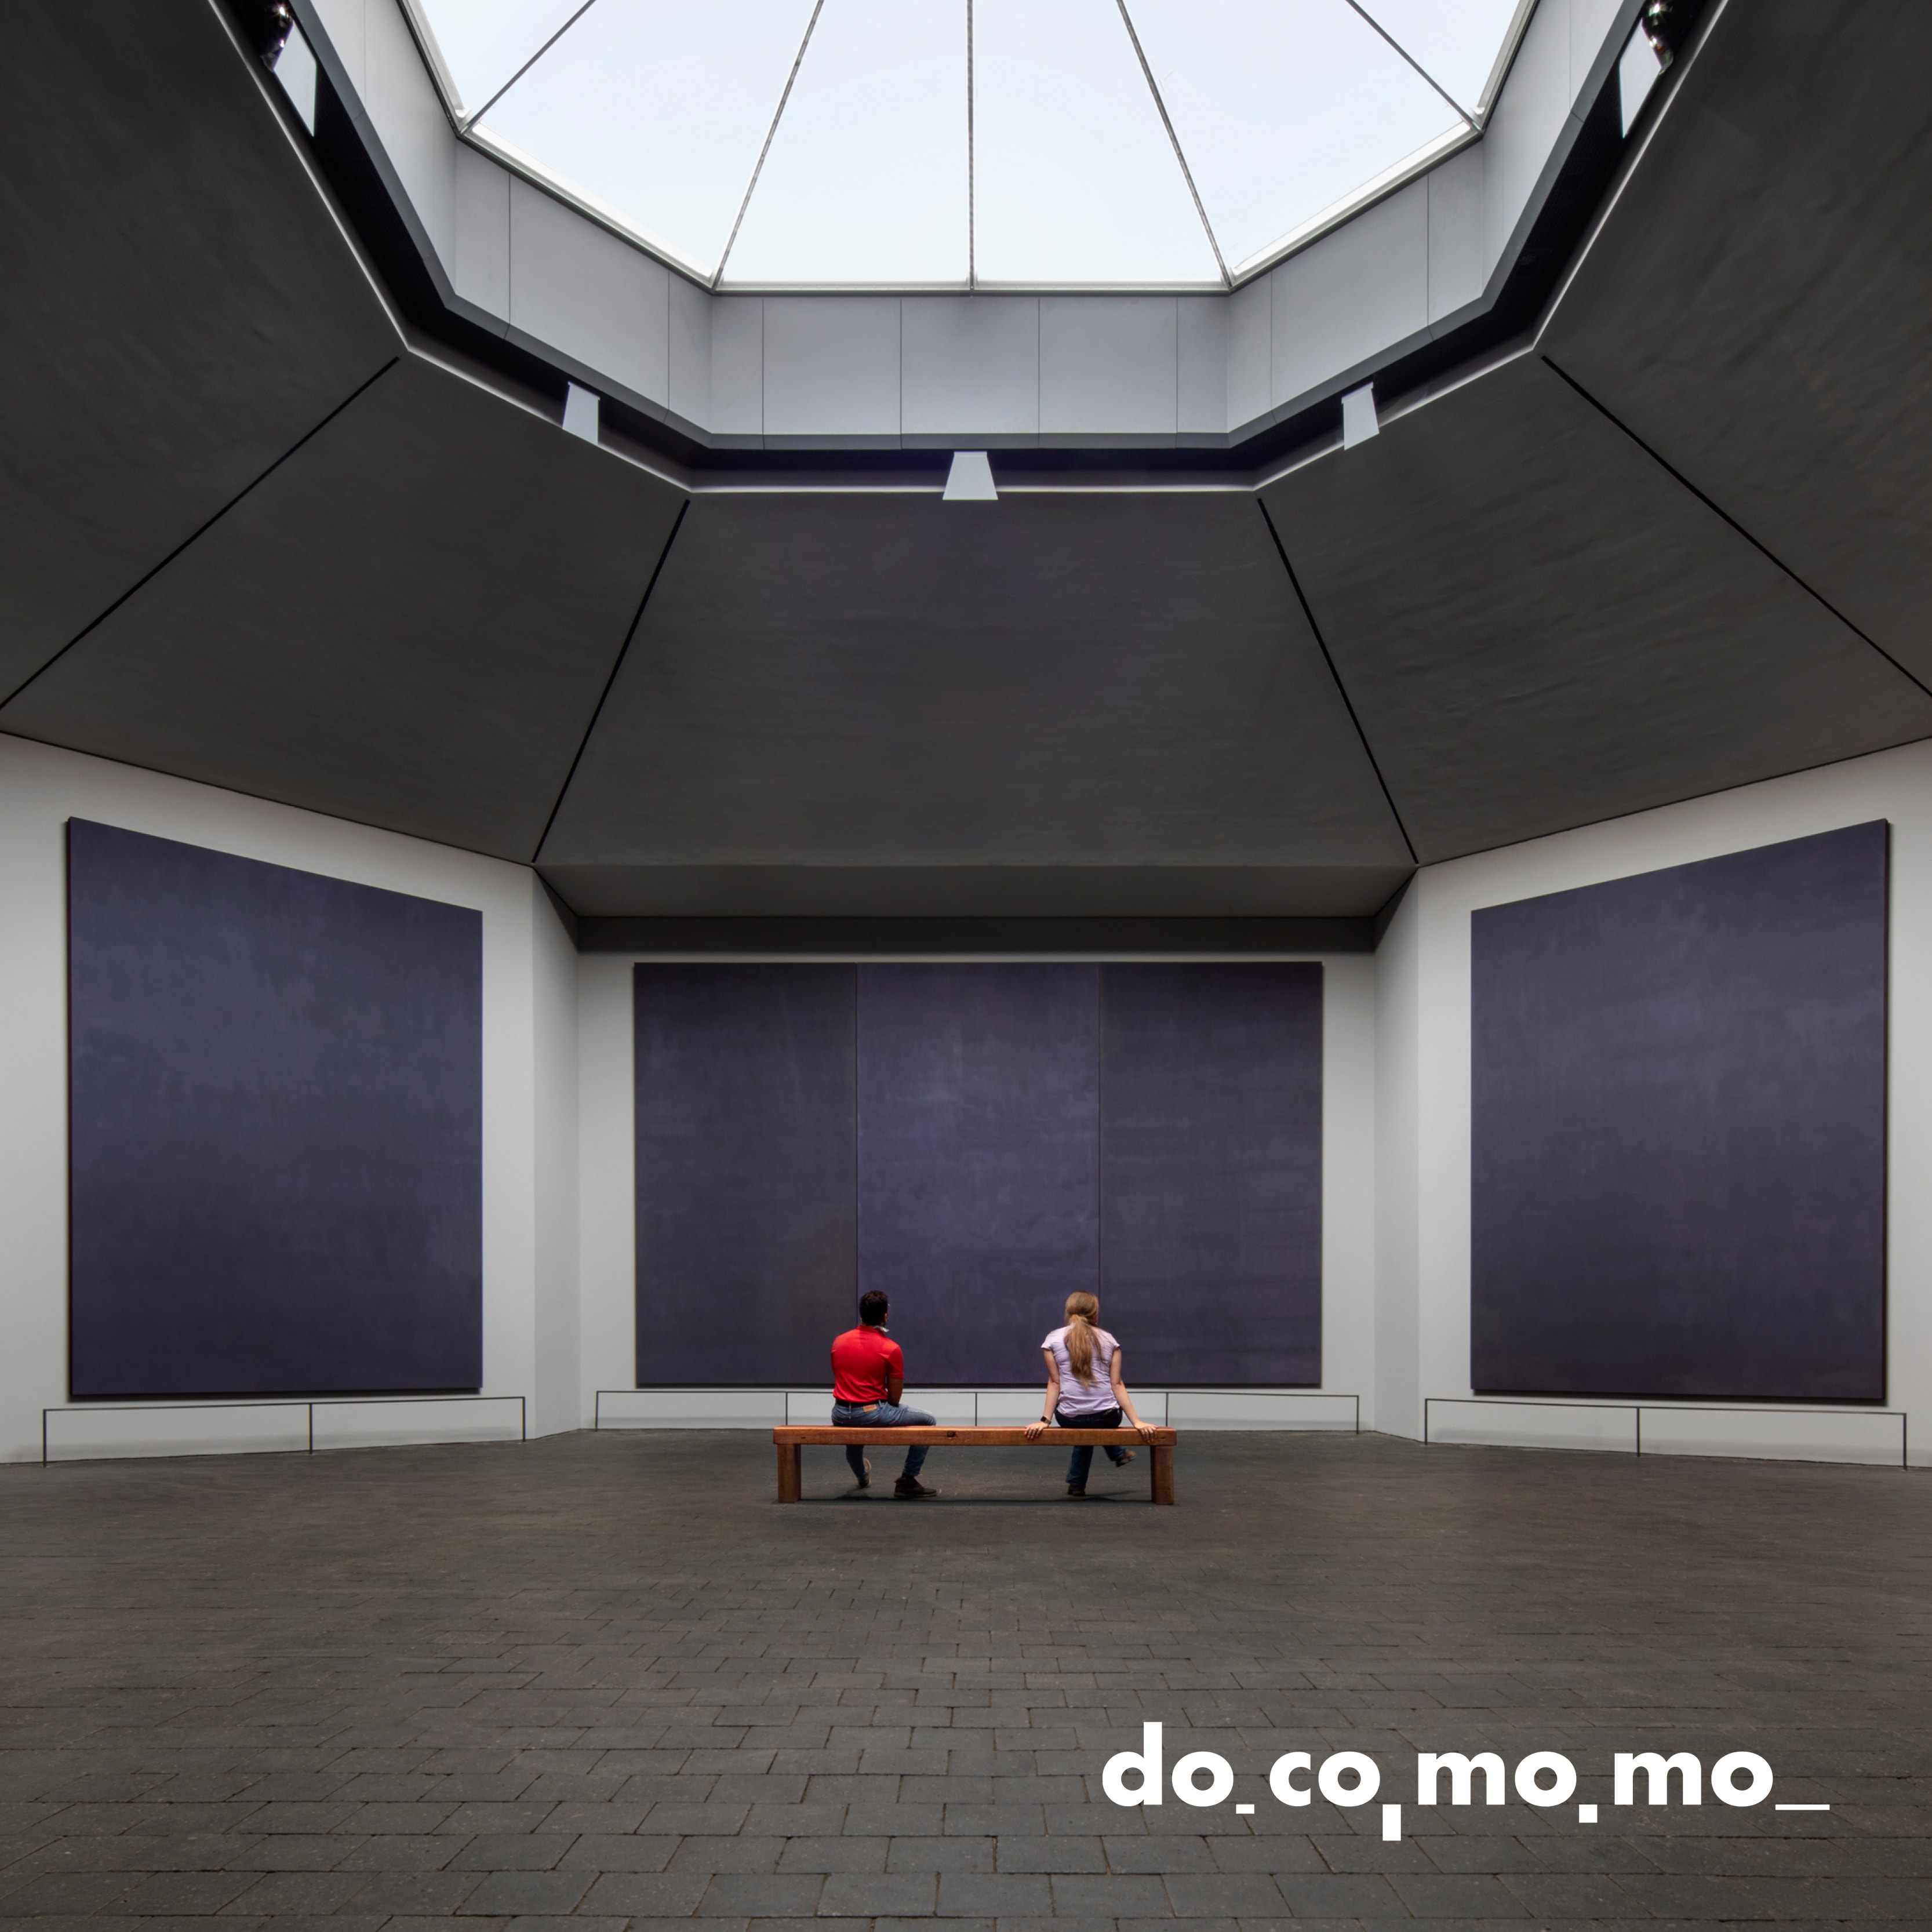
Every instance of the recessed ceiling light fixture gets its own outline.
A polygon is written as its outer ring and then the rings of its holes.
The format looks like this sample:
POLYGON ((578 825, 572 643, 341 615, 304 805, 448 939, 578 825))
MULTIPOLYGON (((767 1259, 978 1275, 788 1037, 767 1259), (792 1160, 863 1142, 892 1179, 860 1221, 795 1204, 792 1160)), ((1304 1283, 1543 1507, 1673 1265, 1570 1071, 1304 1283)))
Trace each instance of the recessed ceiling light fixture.
POLYGON ((944 496, 944 501, 997 501, 998 496, 986 453, 981 451, 962 451, 954 453, 944 496))

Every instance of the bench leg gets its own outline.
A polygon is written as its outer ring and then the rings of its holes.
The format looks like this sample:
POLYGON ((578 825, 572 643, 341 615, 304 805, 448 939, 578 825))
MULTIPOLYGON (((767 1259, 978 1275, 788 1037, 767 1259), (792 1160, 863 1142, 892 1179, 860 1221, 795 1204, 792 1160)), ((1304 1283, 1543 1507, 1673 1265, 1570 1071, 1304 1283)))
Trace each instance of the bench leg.
POLYGON ((802 1448, 796 1444, 777 1445, 777 1501, 780 1503, 796 1503, 800 1501, 802 1482, 802 1448))
POLYGON ((1173 1450, 1171 1446, 1154 1446, 1151 1450, 1151 1502, 1156 1504, 1172 1504, 1174 1502, 1172 1465, 1173 1450))

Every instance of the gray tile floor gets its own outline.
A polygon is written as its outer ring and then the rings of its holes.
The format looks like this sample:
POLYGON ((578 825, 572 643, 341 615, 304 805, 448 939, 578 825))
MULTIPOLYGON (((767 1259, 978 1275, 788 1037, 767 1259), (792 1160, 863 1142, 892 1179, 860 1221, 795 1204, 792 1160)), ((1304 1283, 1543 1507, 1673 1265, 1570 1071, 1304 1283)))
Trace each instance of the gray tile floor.
POLYGON ((1052 1451, 934 1454, 935 1502, 845 1498, 836 1451, 807 1451, 806 1503, 774 1507, 769 1442, 753 1434, 575 1435, 530 1444, 0 1469, 1 1924, 329 1926, 343 1932, 638 1928, 698 1917, 710 1929, 830 1918, 884 1932, 937 1915, 952 1932, 1190 1926, 1454 1924, 1932 1922, 1932 1473, 1444 1448, 1382 1438, 1202 1434, 1182 1441, 1177 1508, 1148 1507, 1142 1470, 1096 1474, 1096 1501, 1066 1503, 1052 1451), (1778 1771, 1777 1799, 1829 1802, 1830 1812, 1612 1807, 1608 1768, 1617 1750, 1758 1750, 1778 1771), (1418 1750, 1566 1752, 1603 1822, 1529 1806, 1415 1808, 1418 1750), (1101 1795, 1100 1766, 1155 1719, 1169 1748, 1218 1750, 1238 1774, 1221 1807, 1120 1809, 1101 1795), (1369 1750, 1403 1807, 1404 1838, 1383 1842, 1378 1808, 1288 1809, 1268 1794, 1266 1767, 1292 1749, 1369 1750))

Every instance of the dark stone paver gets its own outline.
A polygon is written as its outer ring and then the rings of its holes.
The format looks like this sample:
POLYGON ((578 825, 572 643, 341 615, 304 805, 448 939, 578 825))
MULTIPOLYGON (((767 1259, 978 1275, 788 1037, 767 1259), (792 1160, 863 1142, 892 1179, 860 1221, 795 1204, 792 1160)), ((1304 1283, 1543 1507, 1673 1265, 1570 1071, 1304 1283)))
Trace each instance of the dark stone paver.
POLYGON ((1148 1510, 1136 1472, 1096 1477, 1101 1499, 1061 1504, 1053 1451, 934 1460, 942 1498, 913 1508, 844 1498, 836 1456, 808 1452, 806 1504, 772 1505, 769 1444, 749 1433, 579 1436, 521 1445, 0 1470, 0 1932, 799 1932, 813 1922, 878 1932, 1145 1932, 1180 1923, 1197 1932, 1511 1932, 1588 1924, 1594 1932, 1776 1924, 1783 1932, 1932 1931, 1932 1480, 1921 1472, 1437 1448, 1384 1438, 1204 1435, 1183 1444, 1179 1508, 1148 1510), (1612 1804, 1614 1750, 1757 1750, 1778 1772, 1777 1797, 1831 1804, 1828 1813, 1612 1804), (1568 1754, 1601 1822, 1522 1804, 1420 1807, 1412 1766, 1419 1750, 1568 1754), (1151 1719, 1167 1725, 1168 1762, 1193 1748, 1226 1756, 1254 1812, 1106 1803, 1099 1772, 1151 1719), (1347 1749, 1376 1758, 1405 1834, 1384 1844, 1377 1806, 1282 1808, 1264 1784, 1280 1751, 1347 1749))

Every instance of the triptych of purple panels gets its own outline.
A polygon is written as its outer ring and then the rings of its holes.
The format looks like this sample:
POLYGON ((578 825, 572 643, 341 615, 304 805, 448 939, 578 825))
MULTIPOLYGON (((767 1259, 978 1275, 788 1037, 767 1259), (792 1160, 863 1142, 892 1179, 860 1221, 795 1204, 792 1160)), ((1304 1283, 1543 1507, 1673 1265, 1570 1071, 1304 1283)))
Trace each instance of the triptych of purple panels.
POLYGON ((1134 1381, 1152 1385, 1310 1385, 1321 1378, 1322 969, 1314 964, 640 965, 635 969, 638 1382, 641 1386, 824 1384, 830 1337, 854 1322, 857 1294, 883 1288, 914 1386, 1014 1384, 1035 1378, 1040 1342, 1075 1289, 1097 1293, 1134 1381))

